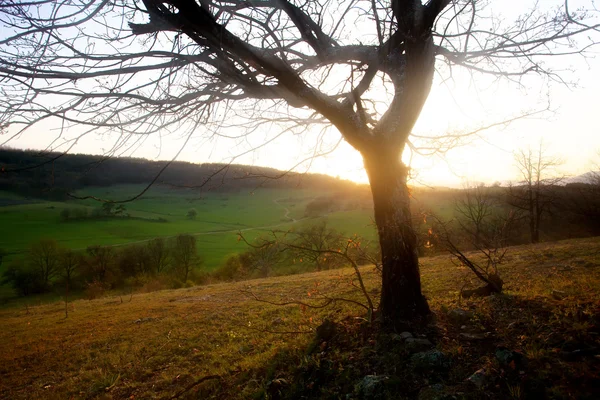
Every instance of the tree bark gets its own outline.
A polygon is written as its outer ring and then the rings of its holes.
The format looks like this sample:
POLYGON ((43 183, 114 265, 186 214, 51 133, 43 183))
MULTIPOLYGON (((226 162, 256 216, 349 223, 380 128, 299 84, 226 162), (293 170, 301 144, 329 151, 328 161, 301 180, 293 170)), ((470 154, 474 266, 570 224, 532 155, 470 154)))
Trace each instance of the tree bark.
POLYGON ((379 308, 384 326, 394 329, 406 329, 415 318, 424 316, 430 313, 427 302, 421 291, 420 273, 418 259, 417 237, 413 229, 410 208, 410 193, 407 185, 408 169, 400 160, 400 151, 391 151, 384 154, 377 152, 363 155, 365 167, 369 177, 374 204, 374 211, 382 255, 382 285, 381 300, 379 308))

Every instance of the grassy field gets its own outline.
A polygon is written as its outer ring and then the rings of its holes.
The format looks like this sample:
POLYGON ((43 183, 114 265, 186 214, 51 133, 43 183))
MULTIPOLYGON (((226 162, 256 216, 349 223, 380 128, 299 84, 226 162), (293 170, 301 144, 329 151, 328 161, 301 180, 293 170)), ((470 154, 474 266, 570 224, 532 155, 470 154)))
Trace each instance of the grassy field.
MULTIPOLYGON (((158 237, 168 237, 183 233, 191 233, 197 236, 198 253, 202 255, 207 271, 219 266, 227 255, 243 251, 246 245, 238 242, 236 232, 243 230, 250 239, 269 229, 288 229, 300 223, 292 221, 303 219, 306 204, 314 198, 328 193, 300 190, 281 190, 259 189, 252 193, 245 192, 233 193, 199 193, 195 191, 160 187, 154 187, 140 199, 125 205, 132 218, 93 219, 62 221, 59 214, 66 208, 86 208, 90 211, 101 206, 99 202, 92 200, 64 202, 49 202, 26 199, 10 193, 0 192, 0 224, 4 233, 0 238, 0 247, 9 253, 16 255, 26 252, 32 243, 43 238, 53 238, 63 246, 73 249, 84 249, 90 245, 118 245, 139 242, 158 237), (194 220, 187 219, 186 214, 192 207, 198 212, 194 220), (167 222, 157 222, 161 217, 167 222)), ((372 237, 374 232, 369 225, 370 210, 332 213, 329 217, 335 227, 350 234, 357 233, 372 237)), ((118 200, 128 198, 140 192, 141 186, 118 186, 114 187, 87 189, 78 194, 118 200)))
MULTIPOLYGON (((396 393, 391 398, 414 398, 433 384, 441 384, 446 391, 462 398, 583 398, 599 398, 600 358, 573 350, 600 348, 600 238, 512 248, 500 272, 506 283, 505 294, 481 299, 459 300, 458 292, 470 276, 466 270, 455 267, 445 256, 421 259, 424 289, 436 318, 427 326, 415 328, 415 333, 426 335, 451 361, 452 368, 444 373, 412 369, 409 349, 392 335, 377 333, 364 322, 364 309, 343 301, 319 310, 293 304, 282 306, 256 301, 253 296, 273 302, 297 300, 320 305, 324 296, 363 300, 349 283, 353 272, 348 269, 142 294, 71 302, 69 318, 64 319, 64 303, 0 310, 0 398, 20 399, 107 398, 121 399, 170 398, 361 398, 356 385, 366 376, 386 376, 386 393, 396 393), (498 347, 517 351, 526 361, 503 366, 493 356, 498 347), (326 318, 336 322, 336 333, 325 341, 314 331, 326 318), (480 387, 465 380, 483 367, 488 382, 480 387), (471 313, 468 321, 454 322, 449 311, 458 307, 471 313), (465 331, 482 336, 477 341, 464 335, 465 331)), ((362 268, 370 294, 377 299, 379 276, 369 267, 362 268)))

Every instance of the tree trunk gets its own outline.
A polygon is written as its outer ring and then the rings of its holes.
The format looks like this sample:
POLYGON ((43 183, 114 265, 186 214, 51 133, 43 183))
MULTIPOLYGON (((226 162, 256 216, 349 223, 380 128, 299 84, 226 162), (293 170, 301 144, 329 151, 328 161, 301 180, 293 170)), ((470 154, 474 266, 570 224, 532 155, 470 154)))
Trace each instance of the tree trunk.
POLYGON ((65 318, 68 318, 68 301, 69 287, 69 283, 68 278, 66 282, 65 299, 65 318))
POLYGON ((415 318, 427 315, 430 311, 426 300, 421 291, 421 286, 418 259, 417 237, 413 229, 410 208, 410 195, 407 183, 408 169, 400 160, 400 152, 392 151, 387 155, 377 152, 362 155, 369 178, 374 204, 374 211, 382 254, 382 285, 381 300, 379 309, 385 326, 394 329, 406 329, 415 318))

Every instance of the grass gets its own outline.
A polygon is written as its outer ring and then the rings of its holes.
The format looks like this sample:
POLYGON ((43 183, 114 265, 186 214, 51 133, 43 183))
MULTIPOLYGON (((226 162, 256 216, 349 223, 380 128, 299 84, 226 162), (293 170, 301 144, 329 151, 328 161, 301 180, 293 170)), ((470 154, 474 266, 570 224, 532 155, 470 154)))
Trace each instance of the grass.
MULTIPOLYGON (((432 383, 441 382, 449 391, 465 398, 530 398, 541 385, 549 398, 598 398, 600 362, 594 355, 569 357, 571 350, 600 347, 600 237, 513 248, 500 272, 506 283, 506 294, 481 299, 461 300, 457 293, 469 274, 442 256, 422 259, 423 287, 436 318, 431 325, 414 329, 428 336, 453 362, 447 375, 410 370, 404 346, 364 324, 362 309, 345 302, 319 310, 292 305, 278 306, 252 300, 244 291, 275 302, 293 299, 318 303, 319 293, 361 300, 349 282, 352 271, 348 269, 139 294, 129 298, 110 297, 89 301, 80 299, 70 304, 69 319, 64 319, 64 303, 0 310, 0 397, 14 399, 37 398, 163 398, 272 398, 281 397, 346 398, 365 375, 385 375, 397 398, 413 398, 432 383), (529 362, 525 367, 502 367, 493 357, 498 346, 522 352, 529 362), (314 330, 326 319, 337 321, 338 333, 330 339, 314 341, 314 330), (481 390, 464 381, 479 368, 485 368, 493 383, 481 390), (470 321, 456 324, 447 311, 458 307, 473 312, 470 321), (466 332, 487 332, 486 340, 468 341, 459 334, 466 332)), ((369 267, 362 268, 370 293, 377 299, 379 276, 369 267)))
MULTIPOLYGON (((119 245, 144 241, 157 237, 168 237, 183 233, 196 234, 198 251, 205 261, 204 268, 211 270, 221 265, 225 257, 245 250, 245 245, 238 242, 236 232, 242 229, 250 239, 273 227, 279 229, 288 229, 294 225, 285 217, 286 209, 290 210, 289 217, 299 219, 303 217, 306 204, 313 198, 324 193, 305 190, 281 190, 261 189, 251 193, 202 193, 186 190, 175 190, 159 186, 151 189, 142 199, 126 204, 127 210, 135 219, 118 218, 87 219, 62 222, 59 213, 66 208, 86 207, 90 210, 100 207, 100 203, 92 200, 65 202, 45 202, 29 203, 29 199, 21 198, 22 204, 13 204, 20 201, 17 195, 1 192, 0 199, 10 199, 12 205, 0 207, 0 225, 5 233, 0 239, 0 248, 17 256, 26 252, 31 244, 43 238, 53 238, 66 248, 83 249, 90 245, 119 245), (186 214, 190 208, 196 209, 197 215, 194 220, 187 219, 186 214), (155 222, 158 218, 167 219, 165 223, 155 222), (286 199, 289 201, 277 203, 277 199, 286 199)), ((91 188, 77 194, 113 199, 124 199, 139 193, 142 187, 135 185, 123 185, 105 188, 91 188)))
MULTIPOLYGON (((90 245, 120 245, 148 240, 157 237, 168 237, 183 233, 197 234, 198 251, 205 260, 205 269, 211 270, 221 265, 225 257, 244 250, 244 244, 238 243, 235 231, 246 230, 246 236, 251 238, 272 227, 279 229, 289 229, 295 225, 288 219, 303 220, 306 205, 313 199, 329 193, 303 189, 284 190, 278 189, 258 189, 253 192, 244 191, 227 193, 207 192, 154 186, 141 198, 126 204, 127 211, 133 218, 110 218, 61 221, 60 214, 64 208, 87 208, 90 212, 102 205, 96 200, 53 202, 25 198, 9 192, 0 192, 0 222, 4 235, 0 236, 0 248, 11 254, 6 261, 27 251, 32 243, 44 238, 53 238, 66 248, 83 249, 90 245), (186 214, 192 207, 198 212, 195 220, 186 219, 186 214), (167 219, 164 223, 156 222, 159 218, 167 219)), ((372 224, 372 210, 367 207, 348 211, 336 211, 327 216, 329 225, 348 235, 358 234, 369 239, 375 239, 375 230, 372 224)), ((144 188, 139 185, 120 185, 108 187, 87 188, 75 194, 122 201, 137 194, 144 188)), ((420 195, 413 207, 417 209, 424 207, 445 214, 452 206, 445 197, 420 195)), ((311 223, 310 218, 301 223, 311 223)))

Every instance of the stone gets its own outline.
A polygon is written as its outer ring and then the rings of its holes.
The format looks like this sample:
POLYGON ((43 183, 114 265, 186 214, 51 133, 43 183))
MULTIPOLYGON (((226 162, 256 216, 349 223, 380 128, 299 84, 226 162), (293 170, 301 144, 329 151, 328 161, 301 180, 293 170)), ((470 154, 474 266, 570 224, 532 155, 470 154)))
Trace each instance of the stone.
POLYGON ((355 393, 362 399, 385 399, 385 383, 390 377, 383 375, 367 375, 357 384, 355 386, 355 393))
POLYGON ((473 341, 486 339, 489 335, 488 335, 481 333, 460 333, 459 336, 460 338, 473 341))
POLYGON ((456 323, 465 323, 469 321, 473 318, 474 314, 471 312, 466 310, 458 309, 453 309, 448 312, 448 316, 450 320, 456 323))
POLYGON ((467 380, 467 381, 471 383, 480 389, 484 387, 488 384, 489 378, 484 368, 482 368, 477 371, 470 376, 467 380))
POLYGON ((443 372, 450 368, 451 364, 451 360, 442 352, 436 349, 433 349, 428 351, 416 353, 412 355, 411 360, 413 367, 417 370, 431 371, 432 370, 443 372))
POLYGON ((425 338, 408 338, 405 340, 405 344, 409 349, 421 351, 429 349, 433 347, 434 346, 432 342, 425 338))
POLYGON ((411 338, 413 338, 413 337, 412 333, 408 332, 403 332, 399 334, 400 338, 404 340, 411 338))
POLYGON ((513 351, 503 347, 498 347, 495 353, 495 356, 501 366, 505 367, 510 366, 514 361, 513 368, 519 368, 523 366, 526 362, 526 358, 521 352, 513 351))

